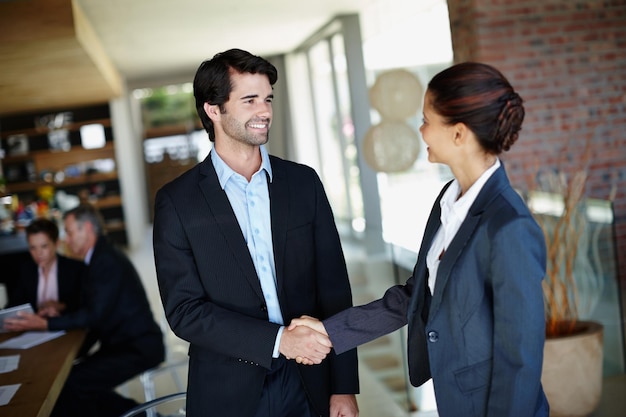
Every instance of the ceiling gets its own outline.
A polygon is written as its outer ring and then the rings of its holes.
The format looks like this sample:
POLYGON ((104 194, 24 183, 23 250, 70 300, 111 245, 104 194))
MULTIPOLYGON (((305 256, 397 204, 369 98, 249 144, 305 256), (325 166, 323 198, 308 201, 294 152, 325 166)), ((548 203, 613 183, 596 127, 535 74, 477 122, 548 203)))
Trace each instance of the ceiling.
POLYGON ((199 64, 219 51, 237 47, 265 56, 291 51, 337 14, 360 12, 375 0, 318 0, 304 3, 292 0, 235 0, 231 1, 193 0, 0 0, 0 115, 80 105, 106 101, 121 94, 127 86, 135 87, 153 84, 159 80, 190 80, 199 64))

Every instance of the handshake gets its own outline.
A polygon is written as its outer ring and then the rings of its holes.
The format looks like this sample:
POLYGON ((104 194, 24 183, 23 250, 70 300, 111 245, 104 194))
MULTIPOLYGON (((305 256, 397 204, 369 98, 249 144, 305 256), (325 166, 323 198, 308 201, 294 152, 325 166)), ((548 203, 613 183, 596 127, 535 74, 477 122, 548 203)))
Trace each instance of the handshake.
POLYGON ((288 327, 284 329, 280 342, 279 351, 288 359, 294 359, 301 364, 308 365, 319 364, 324 360, 332 348, 332 344, 322 322, 315 318, 305 315, 292 320, 288 327))

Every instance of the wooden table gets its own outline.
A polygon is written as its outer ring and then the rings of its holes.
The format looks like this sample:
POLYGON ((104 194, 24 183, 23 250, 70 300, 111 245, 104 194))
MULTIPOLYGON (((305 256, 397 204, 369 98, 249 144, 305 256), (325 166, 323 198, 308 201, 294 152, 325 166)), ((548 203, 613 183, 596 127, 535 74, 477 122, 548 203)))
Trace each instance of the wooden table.
MULTIPOLYGON (((9 403, 4 406, 0 406, 0 417, 45 417, 49 416, 58 397, 71 368, 74 359, 85 337, 85 330, 73 330, 60 337, 41 344, 28 349, 0 349, 0 356, 20 355, 18 369, 8 373, 0 373, 0 385, 22 384, 9 403)), ((0 342, 18 335, 18 333, 5 333, 0 335, 0 342)))

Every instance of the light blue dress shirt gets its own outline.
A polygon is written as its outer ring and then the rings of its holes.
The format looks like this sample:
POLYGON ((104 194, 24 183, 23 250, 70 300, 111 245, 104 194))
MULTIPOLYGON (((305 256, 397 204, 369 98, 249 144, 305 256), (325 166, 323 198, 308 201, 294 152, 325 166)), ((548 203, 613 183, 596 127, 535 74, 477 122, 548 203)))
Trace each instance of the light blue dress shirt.
MULTIPOLYGON (((267 151, 262 144, 260 148, 262 161, 260 169, 253 175, 250 181, 230 168, 220 157, 214 148, 211 152, 211 160, 215 168, 220 185, 226 193, 237 219, 258 275, 268 311, 269 321, 277 324, 284 325, 283 319, 277 294, 276 272, 274 260, 272 232, 271 227, 270 201, 268 184, 272 179, 272 171, 267 151)), ((282 325, 277 336, 273 356, 277 358, 279 342, 284 328, 282 325)))

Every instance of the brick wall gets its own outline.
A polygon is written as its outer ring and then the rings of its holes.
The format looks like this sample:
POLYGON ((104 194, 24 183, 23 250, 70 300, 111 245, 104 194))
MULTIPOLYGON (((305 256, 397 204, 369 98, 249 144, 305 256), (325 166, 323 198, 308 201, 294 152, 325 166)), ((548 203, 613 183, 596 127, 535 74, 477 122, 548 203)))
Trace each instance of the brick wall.
POLYGON ((558 166, 567 171, 584 165, 586 145, 590 145, 589 152, 587 193, 590 197, 614 200, 619 278, 622 291, 622 304, 626 303, 626 0, 448 0, 453 47, 456 62, 472 60, 492 64, 503 72, 525 100, 526 118, 520 140, 503 158, 514 186, 523 188, 537 166, 558 166))

